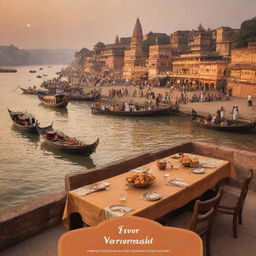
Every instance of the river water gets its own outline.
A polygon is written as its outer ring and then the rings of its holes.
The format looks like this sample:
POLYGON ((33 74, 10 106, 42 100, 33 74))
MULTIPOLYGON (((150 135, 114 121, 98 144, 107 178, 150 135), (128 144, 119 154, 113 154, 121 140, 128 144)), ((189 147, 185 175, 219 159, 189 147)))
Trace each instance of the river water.
POLYGON ((18 73, 0 73, 0 134, 0 208, 5 208, 31 199, 40 195, 56 191, 64 190, 64 176, 68 173, 81 171, 119 159, 133 154, 156 149, 169 145, 174 142, 191 139, 216 143, 255 151, 256 147, 255 135, 237 134, 230 134, 222 132, 217 132, 201 128, 192 124, 189 118, 176 116, 149 118, 116 117, 96 115, 90 115, 90 103, 82 102, 73 102, 69 103, 66 110, 55 110, 41 106, 36 96, 30 95, 23 95, 18 87, 39 86, 42 80, 35 77, 46 73, 48 78, 54 77, 56 72, 63 66, 25 66, 16 68, 18 73), (40 122, 42 126, 54 123, 54 128, 89 143, 94 142, 99 136, 100 142, 96 153, 89 157, 72 155, 48 148, 42 143, 36 135, 23 133, 13 127, 12 123, 6 108, 16 111, 26 111, 32 113, 40 122), (29 73, 33 69, 38 73, 29 73), (44 69, 39 71, 40 67, 44 69))

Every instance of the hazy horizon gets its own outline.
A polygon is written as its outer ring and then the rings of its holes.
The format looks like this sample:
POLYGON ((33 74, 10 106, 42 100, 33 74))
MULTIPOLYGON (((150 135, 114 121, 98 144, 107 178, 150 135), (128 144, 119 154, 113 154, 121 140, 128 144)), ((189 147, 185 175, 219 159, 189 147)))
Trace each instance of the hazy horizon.
POLYGON ((256 0, 195 0, 191 1, 185 0, 131 0, 127 1, 121 0, 16 0, 0 0, 0 45, 14 45, 23 49, 80 49, 84 47, 91 49, 99 41, 106 43, 113 43, 117 33, 121 37, 126 37, 131 36, 134 24, 138 16, 141 22, 144 35, 150 31, 157 32, 161 32, 169 34, 179 30, 191 30, 196 28, 200 22, 204 27, 212 29, 223 26, 229 26, 233 28, 239 28, 241 23, 245 20, 250 19, 256 16, 256 0))

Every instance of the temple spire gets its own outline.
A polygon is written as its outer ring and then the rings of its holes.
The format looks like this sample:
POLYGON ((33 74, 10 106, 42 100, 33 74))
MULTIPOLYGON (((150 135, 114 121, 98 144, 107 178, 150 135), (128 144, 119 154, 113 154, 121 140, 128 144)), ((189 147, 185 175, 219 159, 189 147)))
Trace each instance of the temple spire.
POLYGON ((115 44, 119 44, 120 42, 118 35, 116 35, 115 42, 115 44))
POLYGON ((137 18, 134 28, 132 36, 132 40, 135 41, 143 41, 143 36, 142 29, 139 18, 137 18))

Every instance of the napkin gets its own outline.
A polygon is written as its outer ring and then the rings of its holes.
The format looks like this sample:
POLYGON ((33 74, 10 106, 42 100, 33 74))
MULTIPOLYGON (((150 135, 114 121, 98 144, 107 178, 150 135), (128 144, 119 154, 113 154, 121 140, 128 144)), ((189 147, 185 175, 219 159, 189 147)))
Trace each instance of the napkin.
POLYGON ((125 215, 133 209, 126 206, 118 205, 110 205, 112 206, 105 207, 104 210, 105 217, 106 219, 111 218, 124 216, 125 215))
POLYGON ((188 187, 189 185, 189 184, 179 179, 172 179, 174 180, 170 180, 168 183, 168 185, 174 185, 182 187, 188 187))
POLYGON ((151 169, 147 168, 149 169, 138 168, 134 169, 133 169, 128 172, 139 173, 144 173, 151 174, 152 173, 151 169))
POLYGON ((106 182, 100 182, 92 184, 73 190, 73 192, 75 192, 77 194, 82 196, 85 195, 98 191, 102 190, 106 190, 110 185, 110 183, 106 182))

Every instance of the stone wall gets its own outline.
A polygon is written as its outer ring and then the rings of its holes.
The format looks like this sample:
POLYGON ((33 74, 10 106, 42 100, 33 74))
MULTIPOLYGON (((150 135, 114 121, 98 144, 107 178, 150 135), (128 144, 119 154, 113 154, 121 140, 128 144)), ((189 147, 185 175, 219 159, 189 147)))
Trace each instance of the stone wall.
POLYGON ((60 193, 49 194, 41 197, 34 200, 29 201, 20 205, 8 208, 0 211, 0 252, 39 233, 43 232, 45 230, 55 226, 61 223, 63 213, 66 199, 66 192, 58 192, 60 193))

